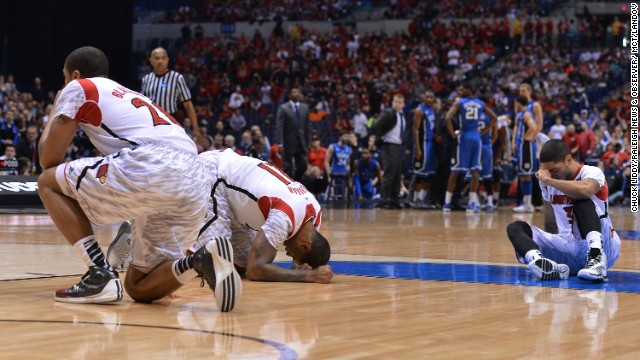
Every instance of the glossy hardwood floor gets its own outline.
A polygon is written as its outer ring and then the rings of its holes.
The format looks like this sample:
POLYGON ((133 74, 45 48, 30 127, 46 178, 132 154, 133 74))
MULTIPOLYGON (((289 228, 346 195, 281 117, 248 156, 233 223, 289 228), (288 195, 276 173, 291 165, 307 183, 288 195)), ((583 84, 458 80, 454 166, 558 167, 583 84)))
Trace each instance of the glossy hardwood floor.
MULTIPOLYGON (((174 296, 150 305, 133 303, 130 298, 113 305, 73 305, 54 302, 53 291, 74 284, 85 269, 71 247, 67 245, 47 215, 0 215, 0 359, 205 359, 209 358, 312 359, 464 359, 636 359, 640 353, 638 338, 640 287, 640 246, 636 232, 640 227, 640 219, 626 208, 612 208, 614 227, 623 231, 623 251, 606 284, 583 286, 577 280, 541 282, 534 280, 516 261, 504 229, 514 218, 542 224, 542 214, 513 216, 507 208, 492 214, 468 215, 456 212, 446 215, 437 211, 345 209, 325 209, 322 231, 332 244, 335 281, 330 285, 244 282, 244 294, 233 313, 219 313, 209 290, 193 280, 174 296)), ((95 229, 101 244, 107 246, 118 228, 116 224, 95 229)), ((279 260, 286 261, 284 254, 279 252, 279 260)))

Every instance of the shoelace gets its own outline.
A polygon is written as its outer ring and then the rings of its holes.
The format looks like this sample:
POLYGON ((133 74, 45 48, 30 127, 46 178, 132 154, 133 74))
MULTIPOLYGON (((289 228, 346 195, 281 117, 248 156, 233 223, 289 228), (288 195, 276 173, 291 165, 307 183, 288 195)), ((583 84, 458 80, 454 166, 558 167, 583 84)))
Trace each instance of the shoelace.
POLYGON ((600 262, 600 255, 596 256, 598 257, 589 257, 587 260, 587 267, 592 267, 596 265, 597 265, 598 262, 600 262))

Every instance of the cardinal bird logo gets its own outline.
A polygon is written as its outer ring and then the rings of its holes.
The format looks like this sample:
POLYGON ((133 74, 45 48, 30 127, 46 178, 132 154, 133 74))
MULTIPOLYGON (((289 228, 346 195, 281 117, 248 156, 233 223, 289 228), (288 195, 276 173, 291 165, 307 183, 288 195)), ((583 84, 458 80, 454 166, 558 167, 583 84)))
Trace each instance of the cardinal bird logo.
POLYGON ((109 165, 108 164, 104 164, 99 167, 96 176, 96 178, 98 178, 101 184, 105 184, 106 183, 109 165))

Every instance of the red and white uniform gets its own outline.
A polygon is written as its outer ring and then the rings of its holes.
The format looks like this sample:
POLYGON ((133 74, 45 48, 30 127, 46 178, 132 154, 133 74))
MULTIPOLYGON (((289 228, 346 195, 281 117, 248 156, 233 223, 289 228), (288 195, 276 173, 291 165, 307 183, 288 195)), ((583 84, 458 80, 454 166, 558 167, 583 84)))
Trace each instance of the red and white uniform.
POLYGON ((295 235, 306 222, 312 221, 316 230, 320 229, 322 215, 320 205, 313 195, 301 184, 291 179, 281 170, 265 162, 250 157, 240 156, 230 149, 222 151, 210 151, 202 153, 200 157, 210 173, 214 195, 209 204, 210 215, 214 215, 204 223, 210 224, 197 240, 197 248, 217 236, 224 236, 230 238, 234 248, 234 261, 237 265, 246 266, 247 257, 256 231, 262 230, 270 244, 276 249, 285 241, 295 235))
POLYGON ((181 151, 197 153, 196 146, 181 126, 177 125, 174 119, 147 97, 143 95, 128 89, 110 79, 98 77, 71 81, 62 91, 59 97, 55 116, 65 115, 78 121, 80 126, 90 139, 93 145, 103 154, 112 154, 121 149, 137 145, 148 144, 159 144, 169 146, 181 151))
MULTIPOLYGON (((589 247, 587 241, 582 238, 573 213, 573 206, 575 199, 570 197, 553 187, 541 184, 542 194, 543 199, 552 205, 559 234, 550 234, 532 225, 533 239, 540 248, 541 254, 559 263, 565 264, 570 267, 571 273, 575 273, 584 267, 589 247)), ((619 256, 620 246, 620 240, 612 225, 608 212, 608 189, 604 174, 599 168, 582 164, 574 180, 579 181, 589 178, 597 181, 600 185, 600 189, 591 199, 595 205, 596 211, 600 218, 601 225, 603 249, 607 255, 608 267, 612 266, 619 256)), ((523 264, 525 259, 520 259, 523 264)))
POLYGON ((72 81, 62 90, 56 104, 56 117, 64 115, 77 121, 94 146, 106 156, 79 159, 57 166, 56 179, 67 195, 77 200, 90 221, 95 224, 109 224, 132 219, 133 257, 131 263, 143 272, 148 272, 163 262, 181 257, 195 242, 200 224, 206 213, 206 194, 210 189, 203 164, 199 161, 196 146, 172 117, 146 97, 106 78, 91 78, 72 81))
MULTIPOLYGON (((543 199, 551 204, 554 211, 557 226, 560 234, 573 234, 574 237, 580 238, 581 236, 573 215, 573 204, 575 200, 556 189, 543 184, 541 184, 542 194, 543 199)), ((606 222, 609 228, 612 227, 610 219, 608 215, 608 189, 604 174, 599 168, 582 164, 574 180, 579 181, 588 178, 596 180, 600 185, 600 189, 591 199, 596 206, 596 213, 601 217, 601 221, 606 222)))

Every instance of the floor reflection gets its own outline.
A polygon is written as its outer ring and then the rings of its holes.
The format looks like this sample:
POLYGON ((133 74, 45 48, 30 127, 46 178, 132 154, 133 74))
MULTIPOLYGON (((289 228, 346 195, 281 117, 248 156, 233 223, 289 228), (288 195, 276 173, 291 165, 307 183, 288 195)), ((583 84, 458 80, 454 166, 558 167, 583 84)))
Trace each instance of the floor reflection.
POLYGON ((618 308, 618 294, 614 291, 581 290, 576 292, 559 288, 541 287, 529 287, 524 293, 524 302, 529 305, 528 320, 542 332, 546 332, 547 336, 539 336, 531 358, 538 358, 549 355, 553 356, 558 354, 558 349, 566 340, 566 332, 575 332, 574 328, 580 324, 583 328, 586 335, 581 338, 582 342, 589 350, 590 358, 602 358, 604 354, 604 337, 606 333, 608 322, 615 318, 618 308))

